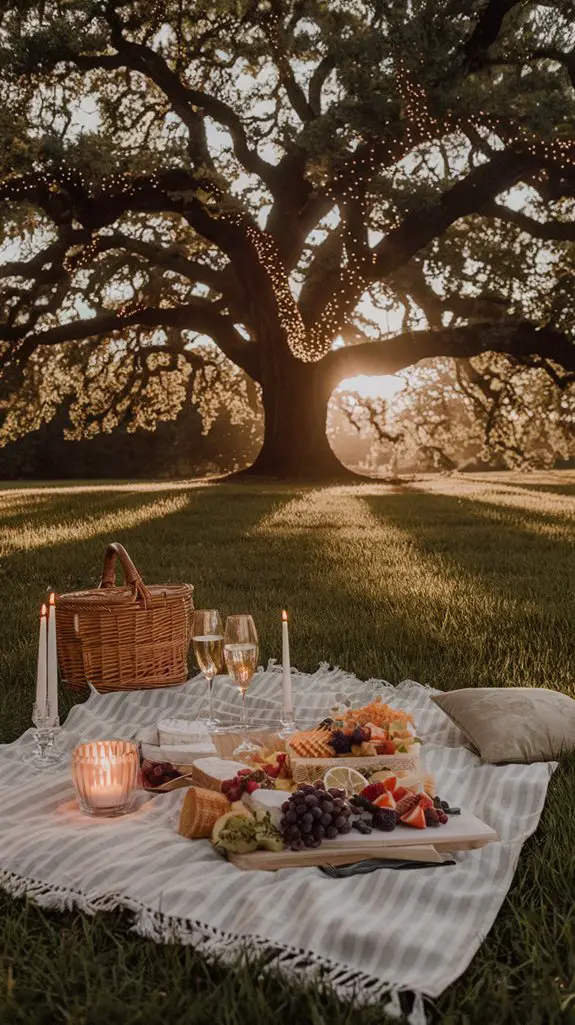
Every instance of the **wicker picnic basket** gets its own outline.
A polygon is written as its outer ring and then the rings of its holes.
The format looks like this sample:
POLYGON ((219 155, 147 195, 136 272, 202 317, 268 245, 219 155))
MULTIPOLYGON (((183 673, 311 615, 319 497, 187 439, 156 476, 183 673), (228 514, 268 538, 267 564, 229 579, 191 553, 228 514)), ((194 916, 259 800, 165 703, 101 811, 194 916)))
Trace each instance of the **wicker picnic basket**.
POLYGON ((57 642, 59 668, 63 680, 72 690, 84 690, 90 685, 103 692, 164 687, 180 684, 188 678, 187 657, 192 628, 193 604, 193 588, 191 584, 169 585, 146 585, 123 546, 112 542, 106 548, 102 578, 98 588, 59 595, 56 600, 57 642), (116 558, 121 562, 125 582, 123 586, 115 586, 116 558))

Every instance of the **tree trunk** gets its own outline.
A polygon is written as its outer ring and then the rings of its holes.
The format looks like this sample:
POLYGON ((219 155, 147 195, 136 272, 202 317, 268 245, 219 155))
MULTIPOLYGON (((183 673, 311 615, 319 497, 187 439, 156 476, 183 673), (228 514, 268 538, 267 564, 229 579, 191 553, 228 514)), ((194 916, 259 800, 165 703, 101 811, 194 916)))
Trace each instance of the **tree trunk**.
POLYGON ((249 475, 302 480, 348 480, 355 475, 343 466, 332 450, 326 435, 327 408, 332 388, 320 363, 304 363, 284 354, 280 365, 276 364, 273 372, 265 375, 262 386, 265 421, 263 446, 253 465, 245 472, 249 475))

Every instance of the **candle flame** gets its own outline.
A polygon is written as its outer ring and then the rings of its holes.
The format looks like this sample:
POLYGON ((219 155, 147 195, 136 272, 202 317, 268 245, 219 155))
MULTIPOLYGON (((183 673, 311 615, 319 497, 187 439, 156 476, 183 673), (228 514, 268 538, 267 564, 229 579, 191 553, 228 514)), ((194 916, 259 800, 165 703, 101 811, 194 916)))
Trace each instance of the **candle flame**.
POLYGON ((47 615, 47 608, 46 604, 43 603, 41 607, 40 614, 43 618, 47 615))
POLYGON ((55 604, 55 593, 51 592, 49 596, 49 603, 52 608, 55 604))
POLYGON ((286 610, 284 610, 286 609, 282 610, 282 621, 286 622, 288 619, 288 614, 286 610))

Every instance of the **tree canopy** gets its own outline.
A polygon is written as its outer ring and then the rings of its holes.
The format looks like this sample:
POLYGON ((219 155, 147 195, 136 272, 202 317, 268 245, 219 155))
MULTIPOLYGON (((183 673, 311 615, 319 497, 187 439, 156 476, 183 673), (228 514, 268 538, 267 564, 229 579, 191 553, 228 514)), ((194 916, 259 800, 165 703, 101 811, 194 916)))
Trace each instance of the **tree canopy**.
POLYGON ((156 405, 180 406, 196 381, 208 393, 221 380, 219 357, 207 339, 243 373, 226 377, 229 402, 253 381, 262 388, 267 427, 261 469, 268 472, 275 459, 294 470, 294 438, 300 448, 299 462, 315 473, 327 454, 318 448, 330 393, 340 380, 358 373, 391 373, 433 356, 468 359, 486 352, 505 353, 518 364, 548 368, 558 388, 567 388, 575 373, 575 20, 571 0, 419 0, 199 0, 191 6, 180 0, 13 0, 4 4, 0 24, 0 205, 6 257, 0 269, 0 351, 4 396, 33 385, 48 403, 73 385, 81 404, 103 423, 146 416, 142 395, 156 395, 156 405), (81 398, 97 381, 101 402, 81 398))

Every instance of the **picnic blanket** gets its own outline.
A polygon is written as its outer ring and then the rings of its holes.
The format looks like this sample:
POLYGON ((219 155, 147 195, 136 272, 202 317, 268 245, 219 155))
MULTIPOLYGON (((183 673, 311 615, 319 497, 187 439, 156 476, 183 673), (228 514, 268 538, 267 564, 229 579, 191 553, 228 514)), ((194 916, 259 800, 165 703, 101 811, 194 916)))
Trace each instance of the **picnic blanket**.
MULTIPOLYGON (((133 912, 135 932, 158 941, 192 944, 208 956, 233 957, 248 946, 280 970, 307 978, 318 973, 341 995, 373 1003, 385 997, 397 1008, 399 993, 406 990, 419 994, 411 1021, 423 1021, 421 996, 436 997, 465 970, 491 927, 510 886, 523 842, 537 827, 554 764, 486 766, 463 745, 460 732, 430 698, 434 692, 410 680, 394 688, 381 681, 362 681, 323 664, 314 675, 294 674, 295 715, 306 720, 318 719, 343 697, 361 705, 380 692, 387 703, 412 712, 421 738, 424 767, 436 775, 440 796, 476 814, 497 831, 501 841, 478 850, 454 854, 455 865, 407 872, 385 870, 341 879, 328 878, 317 869, 285 869, 276 873, 244 872, 225 862, 206 841, 188 841, 175 832, 184 791, 152 797, 131 815, 115 819, 94 819, 80 814, 75 803, 68 759, 54 771, 33 775, 23 767, 33 745, 31 730, 11 744, 0 745, 0 886, 16 895, 25 893, 43 906, 87 912, 123 908, 133 912)), ((190 717, 199 712, 206 682, 192 680, 178 688, 103 695, 92 693, 86 703, 73 707, 62 729, 61 746, 70 752, 77 743, 93 738, 134 736, 136 729, 169 715, 190 717)), ((248 707, 261 719, 277 717, 282 677, 274 664, 257 674, 248 693, 248 707)), ((221 715, 239 711, 239 696, 228 680, 219 677, 215 685, 215 708, 221 715)))

